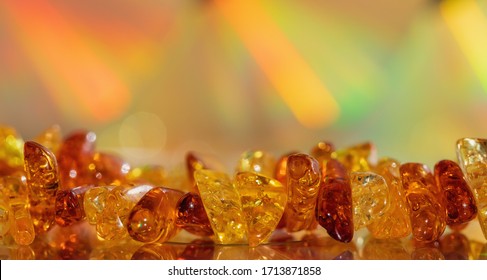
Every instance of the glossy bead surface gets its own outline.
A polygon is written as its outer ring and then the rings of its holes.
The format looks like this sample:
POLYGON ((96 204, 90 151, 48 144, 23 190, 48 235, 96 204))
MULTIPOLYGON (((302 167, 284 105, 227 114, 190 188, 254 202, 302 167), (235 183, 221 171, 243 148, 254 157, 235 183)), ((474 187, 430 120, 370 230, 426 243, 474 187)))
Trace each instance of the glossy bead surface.
POLYGON ((88 185, 86 186, 81 186, 77 187, 67 190, 58 190, 56 194, 55 207, 55 220, 58 225, 65 227, 81 221, 85 218, 84 203, 84 195, 87 190, 94 186, 88 185))
POLYGON ((475 218, 477 213, 477 208, 475 204, 475 200, 465 180, 461 169, 456 162, 448 160, 443 160, 436 163, 434 170, 436 182, 442 191, 443 193, 443 202, 446 208, 447 213, 446 220, 447 225, 462 224, 467 222, 475 218))
POLYGON ((195 193, 190 192, 181 197, 181 198, 177 205, 177 217, 176 224, 183 229, 193 234, 201 236, 208 236, 213 235, 213 231, 209 220, 205 210, 200 196, 195 193))
POLYGON ((322 180, 320 185, 315 212, 316 218, 319 224, 326 229, 329 235, 336 240, 343 242, 351 242, 354 232, 352 204, 352 194, 350 182, 347 171, 343 165, 336 160, 331 159, 323 166, 322 175, 322 180))
POLYGON ((286 220, 286 229, 290 232, 294 232, 310 228, 313 224, 315 220, 315 214, 316 202, 321 179, 321 172, 319 163, 313 158, 304 154, 294 154, 289 156, 287 163, 287 192, 288 200, 285 212, 286 220))

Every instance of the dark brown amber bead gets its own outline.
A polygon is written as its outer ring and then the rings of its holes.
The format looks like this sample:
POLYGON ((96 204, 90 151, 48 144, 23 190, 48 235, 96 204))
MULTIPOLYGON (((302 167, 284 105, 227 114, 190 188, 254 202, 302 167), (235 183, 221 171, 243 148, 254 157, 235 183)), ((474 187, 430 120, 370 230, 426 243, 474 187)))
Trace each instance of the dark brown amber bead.
POLYGON ((63 226, 68 226, 74 223, 81 221, 85 218, 84 203, 84 195, 87 190, 94 186, 89 185, 87 186, 83 186, 77 187, 67 190, 60 190, 56 193, 55 210, 55 220, 58 225, 63 226))
POLYGON ((445 230, 446 224, 446 210, 442 203, 442 194, 435 182, 434 177, 425 165, 418 163, 405 163, 400 166, 400 173, 403 187, 404 187, 406 199, 410 209, 410 216, 413 236, 416 240, 424 242, 431 242, 437 240, 445 230))
POLYGON ((195 193, 189 192, 182 197, 178 202, 177 207, 177 218, 176 222, 177 226, 193 234, 201 236, 208 236, 213 235, 213 231, 209 220, 204 208, 203 203, 199 195, 195 193))
POLYGON ((86 173, 95 149, 95 144, 96 136, 94 132, 80 131, 72 134, 64 139, 58 151, 57 158, 59 169, 59 174, 61 186, 62 189, 69 189, 78 186, 88 184, 90 183, 90 179, 86 177, 86 173))
POLYGON ((343 242, 351 242, 354 232, 352 205, 352 192, 350 182, 347 171, 343 165, 336 160, 331 159, 323 166, 322 173, 323 174, 320 186, 315 212, 316 218, 319 224, 326 229, 329 235, 336 240, 343 242))
POLYGON ((443 202, 446 208, 447 213, 446 220, 447 225, 456 225, 468 222, 476 217, 477 209, 473 195, 469 188, 459 165, 451 160, 442 160, 436 164, 434 169, 436 182, 442 191, 443 193, 443 202))

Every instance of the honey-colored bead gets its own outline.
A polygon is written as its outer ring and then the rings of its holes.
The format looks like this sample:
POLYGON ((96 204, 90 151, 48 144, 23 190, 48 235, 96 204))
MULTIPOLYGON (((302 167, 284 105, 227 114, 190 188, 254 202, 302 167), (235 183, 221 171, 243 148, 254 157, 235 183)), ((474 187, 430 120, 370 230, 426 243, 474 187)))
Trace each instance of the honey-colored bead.
POLYGON ((4 197, 1 193, 0 196, 0 239, 3 239, 7 234, 10 228, 11 224, 11 210, 8 201, 8 197, 4 197))
POLYGON ((479 222, 484 236, 487 240, 487 139, 471 138, 464 138, 457 141, 457 156, 462 170, 465 175, 468 185, 474 197, 478 211, 477 216, 479 222))
POLYGON ((182 197, 179 201, 177 205, 177 218, 176 222, 177 226, 193 234, 201 236, 208 236, 213 235, 213 231, 209 220, 205 210, 200 196, 196 193, 189 192, 182 197))
POLYGON ((322 173, 322 179, 320 185, 315 212, 316 218, 319 224, 326 229, 329 235, 336 240, 343 242, 351 242, 354 232, 352 204, 352 194, 350 182, 347 171, 343 165, 337 160, 331 159, 323 166, 322 173))
POLYGON ((98 219, 106 205, 106 198, 111 190, 115 188, 115 186, 99 186, 88 189, 84 195, 84 200, 83 204, 86 217, 88 222, 93 225, 96 225, 98 219))
POLYGON ((274 170, 276 163, 276 161, 274 157, 268 153, 260 150, 253 150, 251 151, 243 152, 237 165, 236 172, 253 172, 258 173, 264 175, 271 178, 274 174, 274 170))
POLYGON ((353 215, 353 221, 355 230, 368 226, 377 219, 383 216, 388 210, 390 204, 389 197, 389 190, 387 185, 385 179, 381 176, 372 172, 352 172, 350 175, 350 179, 352 191, 353 215))
POLYGON ((53 153, 56 154, 62 142, 62 140, 61 129, 59 125, 53 125, 42 132, 33 140, 45 147, 53 153))
POLYGON ((0 175, 10 175, 17 170, 22 169, 23 165, 23 147, 24 143, 22 139, 18 134, 15 129, 5 126, 0 126, 0 175))
POLYGON ((59 174, 60 184, 62 189, 68 189, 83 185, 91 184, 91 180, 87 176, 87 170, 94 153, 95 148, 96 134, 92 132, 81 131, 73 133, 64 139, 58 151, 57 158, 59 169, 59 174))
POLYGON ((310 154, 311 156, 317 160, 321 167, 323 163, 331 159, 332 157, 332 153, 335 152, 335 146, 330 142, 324 141, 320 141, 311 149, 310 154))
POLYGON ((29 211, 28 207, 29 207, 27 199, 23 197, 20 196, 16 197, 10 198, 9 203, 10 208, 12 212, 12 217, 13 217, 11 226, 10 231, 16 243, 20 245, 27 245, 31 244, 34 240, 35 236, 35 231, 32 218, 29 211))
POLYGON ((122 239, 127 236, 127 231, 128 217, 132 209, 141 198, 149 191, 153 188, 153 186, 147 185, 140 185, 138 186, 119 186, 109 191, 105 198, 104 206, 99 215, 97 215, 96 225, 97 235, 102 239, 107 240, 122 239))
POLYGON ((375 165, 377 161, 377 152, 375 147, 371 142, 367 142, 362 144, 357 145, 344 149, 339 150, 332 153, 332 158, 336 159, 342 163, 349 172, 362 172, 371 171, 375 165))
POLYGON ((244 242, 246 239, 246 222, 244 218, 240 196, 227 174, 211 170, 197 170, 195 173, 195 180, 204 206, 216 238, 216 242, 222 244, 232 244, 244 242))
POLYGON ((443 204, 445 205, 447 213, 446 220, 447 225, 457 225, 465 223, 475 218, 477 213, 477 208, 475 204, 475 200, 465 180, 460 167, 455 162, 448 160, 442 160, 436 164, 434 170, 436 182, 442 191, 443 193, 443 204))
POLYGON ((409 213, 409 207, 406 200, 400 177, 399 169, 400 165, 399 161, 387 158, 379 160, 375 172, 383 177, 386 181, 389 191, 389 209, 380 217, 378 217, 367 227, 370 233, 377 239, 387 239, 402 238, 408 236, 411 232, 411 225, 409 213))
POLYGON ((166 180, 166 173, 165 169, 161 166, 157 165, 148 165, 134 168, 129 171, 127 175, 127 179, 130 183, 137 184, 150 184, 154 186, 161 186, 165 184, 166 180))
POLYGON ((315 215, 316 202, 321 179, 321 172, 319 163, 313 158, 304 154, 296 154, 289 156, 287 163, 287 190, 288 200, 285 212, 286 220, 286 229, 290 232, 294 232, 310 228, 313 224, 315 220, 315 215))
POLYGON ((402 183, 405 191, 405 196, 409 206, 413 237, 418 241, 427 242, 437 241, 444 231, 446 226, 446 208, 441 204, 442 198, 442 194, 435 182, 434 177, 425 165, 417 163, 405 163, 400 166, 400 171, 402 183))
POLYGON ((245 220, 247 224, 247 235, 249 246, 254 247, 264 242, 275 229, 284 212, 287 201, 287 197, 285 189, 279 181, 253 172, 238 172, 235 178, 235 186, 240 195, 240 199, 245 220))
POLYGON ((175 222, 177 217, 176 210, 176 205, 179 200, 184 194, 183 192, 167 188, 160 187, 156 187, 147 192, 137 203, 130 212, 127 227, 129 235, 135 240, 146 243, 153 242, 159 242, 161 243, 167 241, 176 235, 179 230, 175 222))
POLYGON ((58 190, 56 194, 55 207, 55 220, 57 224, 64 227, 82 221, 85 217, 84 204, 84 196, 85 192, 94 186, 88 185, 86 186, 81 186, 77 187, 67 190, 58 190))

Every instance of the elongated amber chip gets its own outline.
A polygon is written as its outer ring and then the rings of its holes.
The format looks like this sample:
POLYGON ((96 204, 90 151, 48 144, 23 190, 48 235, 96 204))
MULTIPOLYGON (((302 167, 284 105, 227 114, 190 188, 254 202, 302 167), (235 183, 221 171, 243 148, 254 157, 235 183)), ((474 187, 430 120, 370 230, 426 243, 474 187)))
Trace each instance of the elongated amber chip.
POLYGON ((439 239, 439 238, 444 231, 446 226, 446 210, 442 203, 442 194, 435 182, 434 177, 425 165, 418 163, 405 163, 400 166, 400 172, 403 186, 405 191, 405 195, 410 209, 410 216, 413 236, 416 240, 424 242, 431 242, 439 239))
POLYGON ((185 194, 181 191, 162 187, 156 187, 147 192, 137 203, 130 212, 127 227, 129 235, 135 240, 147 243, 156 241, 161 243, 166 241, 173 237, 178 233, 179 229, 176 225, 176 220, 177 216, 176 211, 176 205, 180 198, 185 194))
POLYGON ((315 215, 316 202, 321 179, 321 172, 319 163, 313 158, 305 154, 294 154, 289 156, 287 163, 287 192, 288 198, 287 207, 285 211, 286 221, 286 229, 290 232, 294 232, 310 228, 313 224, 315 219, 315 215))
POLYGON ((287 201, 287 197, 285 189, 279 181, 254 172, 238 172, 235 178, 235 186, 240 195, 240 199, 245 220, 247 224, 247 234, 249 246, 254 247, 264 242, 275 229, 284 212, 287 201))
POLYGON ((196 193, 189 192, 182 197, 179 201, 177 205, 177 219, 176 224, 183 229, 193 234, 201 236, 208 236, 213 235, 213 231, 209 220, 205 210, 200 196, 196 193))
POLYGON ((347 170, 338 160, 331 159, 323 166, 322 175, 323 176, 320 185, 315 212, 316 218, 319 224, 326 229, 329 235, 336 240, 343 242, 351 242, 354 232, 352 204, 352 192, 347 170))
POLYGON ((457 225, 465 223, 475 218, 477 213, 477 208, 475 204, 475 200, 465 180, 461 169, 458 164, 450 160, 441 160, 435 166, 435 177, 437 185, 440 187, 443 193, 444 203, 447 212, 446 221, 447 225, 457 225))

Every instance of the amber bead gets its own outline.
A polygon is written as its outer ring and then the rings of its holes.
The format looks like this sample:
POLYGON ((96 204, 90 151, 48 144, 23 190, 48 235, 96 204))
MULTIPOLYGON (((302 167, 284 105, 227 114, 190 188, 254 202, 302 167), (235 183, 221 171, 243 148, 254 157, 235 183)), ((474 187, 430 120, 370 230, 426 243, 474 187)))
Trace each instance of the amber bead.
POLYGON ((156 187, 147 192, 137 203, 130 212, 127 227, 129 235, 135 240, 146 243, 153 242, 164 242, 170 239, 178 233, 179 229, 176 225, 176 220, 177 216, 176 209, 176 205, 179 200, 184 194, 184 193, 180 191, 162 187, 156 187))
POLYGON ((42 132, 38 135, 35 137, 34 141, 40 144, 48 149, 53 153, 56 154, 62 142, 61 129, 59 125, 53 125, 42 132))
POLYGON ((197 170, 195 173, 195 180, 205 209, 212 227, 217 243, 224 244, 231 244, 244 242, 246 239, 246 234, 247 230, 239 194, 228 175, 226 173, 209 170, 197 170))
POLYGON ((477 213, 477 208, 475 204, 475 200, 465 180, 460 167, 455 162, 448 160, 442 160, 436 164, 434 169, 436 182, 442 191, 443 193, 443 204, 445 205, 447 213, 446 220, 447 225, 460 224, 465 223, 475 218, 477 213))
POLYGON ((471 138, 464 138, 457 141, 457 156, 461 167, 471 191, 474 197, 478 211, 477 215, 484 237, 487 238, 487 139, 471 138))
POLYGON ((413 237, 418 241, 429 242, 437 240, 445 230, 446 224, 446 210, 442 203, 442 194, 435 182, 434 177, 425 165, 418 163, 405 163, 400 166, 400 171, 402 182, 405 192, 405 196, 409 206, 413 237))
POLYGON ((276 162, 275 158, 270 154, 264 151, 258 150, 245 151, 247 152, 242 153, 239 161, 237 165, 236 172, 253 172, 262 174, 268 177, 273 177, 274 173, 276 162))
POLYGON ((347 171, 343 165, 337 160, 331 159, 323 166, 322 173, 322 179, 320 185, 315 212, 316 218, 319 224, 326 229, 329 235, 336 240, 343 242, 351 242, 354 232, 352 204, 352 194, 350 182, 347 171))
POLYGON ((376 146, 369 142, 349 147, 345 149, 338 150, 332 153, 332 157, 340 161, 345 167, 349 172, 360 172, 371 171, 375 165, 377 160, 377 152, 375 147, 376 146))
POLYGON ((351 185, 352 189, 353 215, 354 226, 355 230, 365 227, 384 215, 390 206, 389 195, 389 190, 387 185, 385 179, 381 176, 372 172, 352 172, 350 176, 351 185))
POLYGON ((10 228, 11 224, 11 210, 8 201, 8 197, 4 197, 4 196, 0 194, 0 239, 2 239, 8 232, 10 228))
POLYGON ((136 184, 150 184, 156 186, 161 186, 165 184, 166 180, 166 170, 162 166, 156 165, 148 165, 144 166, 133 168, 127 173, 127 179, 129 183, 136 184))
POLYGON ((247 226, 247 235, 249 246, 254 247, 264 242, 275 229, 284 212, 287 201, 285 189, 279 181, 254 172, 238 172, 235 177, 235 187, 239 193, 242 209, 247 226))
POLYGON ((368 227, 368 229, 373 236, 378 239, 387 239, 402 238, 408 236, 411 232, 411 226, 409 214, 409 207, 405 198, 399 171, 400 164, 398 161, 388 158, 382 158, 378 163, 375 169, 375 172, 383 177, 386 181, 389 191, 389 210, 385 212, 383 216, 376 218, 368 227))
POLYGON ((201 236, 208 236, 213 235, 213 231, 209 220, 204 208, 203 203, 200 196, 196 193, 189 192, 182 197, 178 202, 177 207, 177 217, 176 224, 183 229, 193 234, 201 236))
POLYGON ((330 142, 324 141, 320 141, 313 147, 312 148, 310 152, 310 155, 317 160, 321 167, 323 163, 331 159, 332 157, 332 153, 335 152, 335 146, 330 142))
POLYGON ((130 165, 123 160, 119 157, 113 154, 108 154, 99 152, 95 152, 92 156, 88 164, 88 167, 85 176, 88 178, 86 178, 90 184, 99 185, 114 185, 119 186, 127 183, 126 177, 128 172, 130 171, 130 165))
POLYGON ((93 187, 92 185, 86 185, 77 187, 67 190, 58 190, 56 194, 55 207, 55 220, 57 224, 64 227, 83 220, 85 218, 84 203, 84 195, 86 191, 93 187))
POLYGON ((314 158, 304 154, 294 154, 289 156, 287 163, 287 190, 288 200, 285 212, 286 220, 286 229, 290 232, 294 232, 311 228, 315 219, 314 213, 315 215, 316 202, 321 179, 321 172, 319 163, 314 158))
POLYGON ((88 189, 86 192, 85 191, 83 204, 86 218, 89 223, 93 225, 96 225, 98 219, 106 205, 106 198, 110 191, 116 186, 99 186, 88 189))

